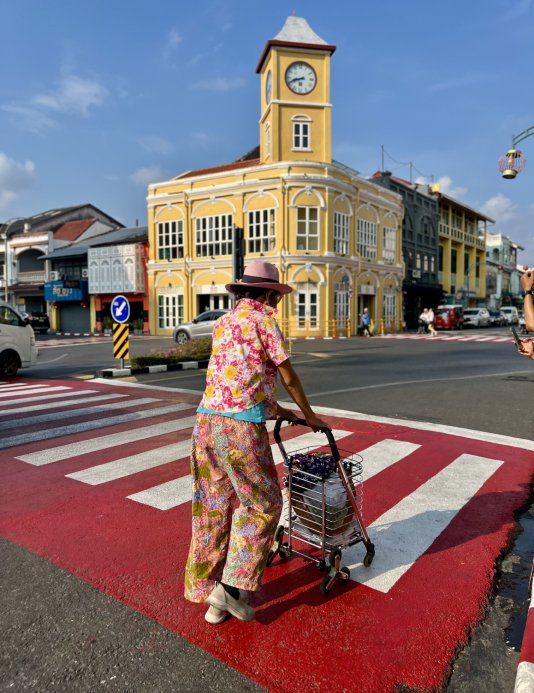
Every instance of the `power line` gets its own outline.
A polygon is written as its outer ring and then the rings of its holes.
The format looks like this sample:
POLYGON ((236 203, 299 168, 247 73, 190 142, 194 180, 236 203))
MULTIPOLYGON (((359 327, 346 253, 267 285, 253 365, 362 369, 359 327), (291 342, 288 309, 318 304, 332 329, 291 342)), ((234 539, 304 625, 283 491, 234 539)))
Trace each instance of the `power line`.
POLYGON ((415 171, 424 178, 429 178, 433 183, 434 179, 433 174, 428 175, 423 173, 417 168, 415 166, 412 161, 402 162, 397 160, 386 151, 383 145, 381 145, 382 157, 382 171, 385 171, 384 155, 387 155, 389 159, 401 167, 408 166, 410 167, 410 184, 412 181, 413 175, 413 171, 415 171))

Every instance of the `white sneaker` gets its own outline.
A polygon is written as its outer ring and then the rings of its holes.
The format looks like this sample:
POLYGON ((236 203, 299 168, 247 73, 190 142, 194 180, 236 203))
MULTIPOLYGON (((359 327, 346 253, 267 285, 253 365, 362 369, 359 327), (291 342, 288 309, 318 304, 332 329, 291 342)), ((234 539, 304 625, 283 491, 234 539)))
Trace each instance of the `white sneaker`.
POLYGON ((209 605, 222 612, 228 612, 240 620, 245 621, 249 621, 255 619, 255 613, 253 608, 247 604, 240 593, 239 599, 236 599, 227 592, 221 584, 218 584, 211 593, 206 600, 209 605))
MULTIPOLYGON (((211 605, 205 615, 205 619, 208 623, 213 624, 219 624, 223 622, 226 618, 229 612, 227 611, 221 610, 211 605)), ((248 593, 240 590, 240 599, 248 603, 248 593)))

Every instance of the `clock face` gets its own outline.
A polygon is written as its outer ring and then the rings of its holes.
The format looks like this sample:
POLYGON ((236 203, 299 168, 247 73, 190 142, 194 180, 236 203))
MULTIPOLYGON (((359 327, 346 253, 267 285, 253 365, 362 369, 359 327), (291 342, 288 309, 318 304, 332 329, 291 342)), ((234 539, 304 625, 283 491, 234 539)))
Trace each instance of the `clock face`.
POLYGON ((303 62, 294 62, 287 68, 285 76, 286 83, 290 90, 297 94, 308 94, 316 87, 316 76, 315 72, 311 66, 303 62))
POLYGON ((270 70, 267 74, 265 85, 265 94, 266 102, 270 104, 272 93, 272 74, 270 70))

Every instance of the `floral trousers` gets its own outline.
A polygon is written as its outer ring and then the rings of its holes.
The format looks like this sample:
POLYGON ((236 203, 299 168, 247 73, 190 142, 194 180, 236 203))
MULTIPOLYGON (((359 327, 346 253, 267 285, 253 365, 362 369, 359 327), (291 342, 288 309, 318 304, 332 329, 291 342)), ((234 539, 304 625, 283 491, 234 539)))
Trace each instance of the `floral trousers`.
POLYGON ((192 493, 192 538, 185 573, 185 598, 194 602, 204 602, 218 581, 250 592, 259 589, 276 528, 282 509, 282 497, 265 425, 211 414, 198 413, 192 437, 191 470, 193 480, 192 493))

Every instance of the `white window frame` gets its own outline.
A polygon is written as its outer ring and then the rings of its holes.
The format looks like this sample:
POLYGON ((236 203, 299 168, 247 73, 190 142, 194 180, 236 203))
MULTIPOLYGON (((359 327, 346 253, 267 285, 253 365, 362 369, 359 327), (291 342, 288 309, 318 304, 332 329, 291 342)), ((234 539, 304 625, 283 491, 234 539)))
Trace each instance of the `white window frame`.
POLYGON ((184 254, 183 239, 183 220, 174 220, 176 221, 157 222, 157 234, 158 256, 158 260, 171 260, 183 258, 184 254))
POLYGON ((297 325, 297 329, 304 330, 308 327, 310 329, 318 329, 319 325, 319 321, 320 307, 319 303, 320 299, 319 288, 314 284, 309 283, 301 285, 297 288, 295 299, 296 303, 297 325))
POLYGON ((334 211, 334 252, 344 255, 348 255, 349 249, 349 239, 350 219, 350 215, 340 212, 334 211))
POLYGON ((267 208, 269 209, 249 210, 247 219, 248 223, 247 234, 247 253, 253 253, 268 252, 274 250, 276 245, 276 212, 275 208, 267 208))
POLYGON ((178 294, 158 294, 158 328, 163 329, 173 328, 184 321, 184 298, 183 294, 176 293, 178 294))
POLYGON ((232 251, 233 225, 233 214, 222 214, 195 218, 196 237, 195 250, 197 257, 211 257, 227 255, 231 255, 232 251))
POLYGON ((383 319, 386 326, 387 327, 396 325, 396 290, 392 287, 387 287, 384 289, 383 304, 383 319))
POLYGON ((364 219, 358 219, 357 244, 358 252, 362 258, 370 260, 376 260, 377 254, 377 223, 364 219))
POLYGON ((349 318, 350 312, 349 313, 350 307, 350 287, 348 283, 334 283, 334 313, 335 319, 339 326, 344 328, 349 318), (345 325, 339 325, 339 323, 343 323, 344 321, 345 325))
POLYGON ((321 248, 319 246, 320 230, 320 207, 301 206, 296 208, 296 243, 297 251, 317 251, 321 248), (316 219, 312 219, 311 216, 316 216, 316 219))
POLYGON ((311 120, 302 116, 295 116, 292 120, 293 124, 292 133, 292 151, 311 151, 311 120))
POLYGON ((396 259, 396 229, 392 227, 388 227, 384 226, 383 229, 383 251, 382 253, 384 261, 390 263, 394 263, 396 259))

